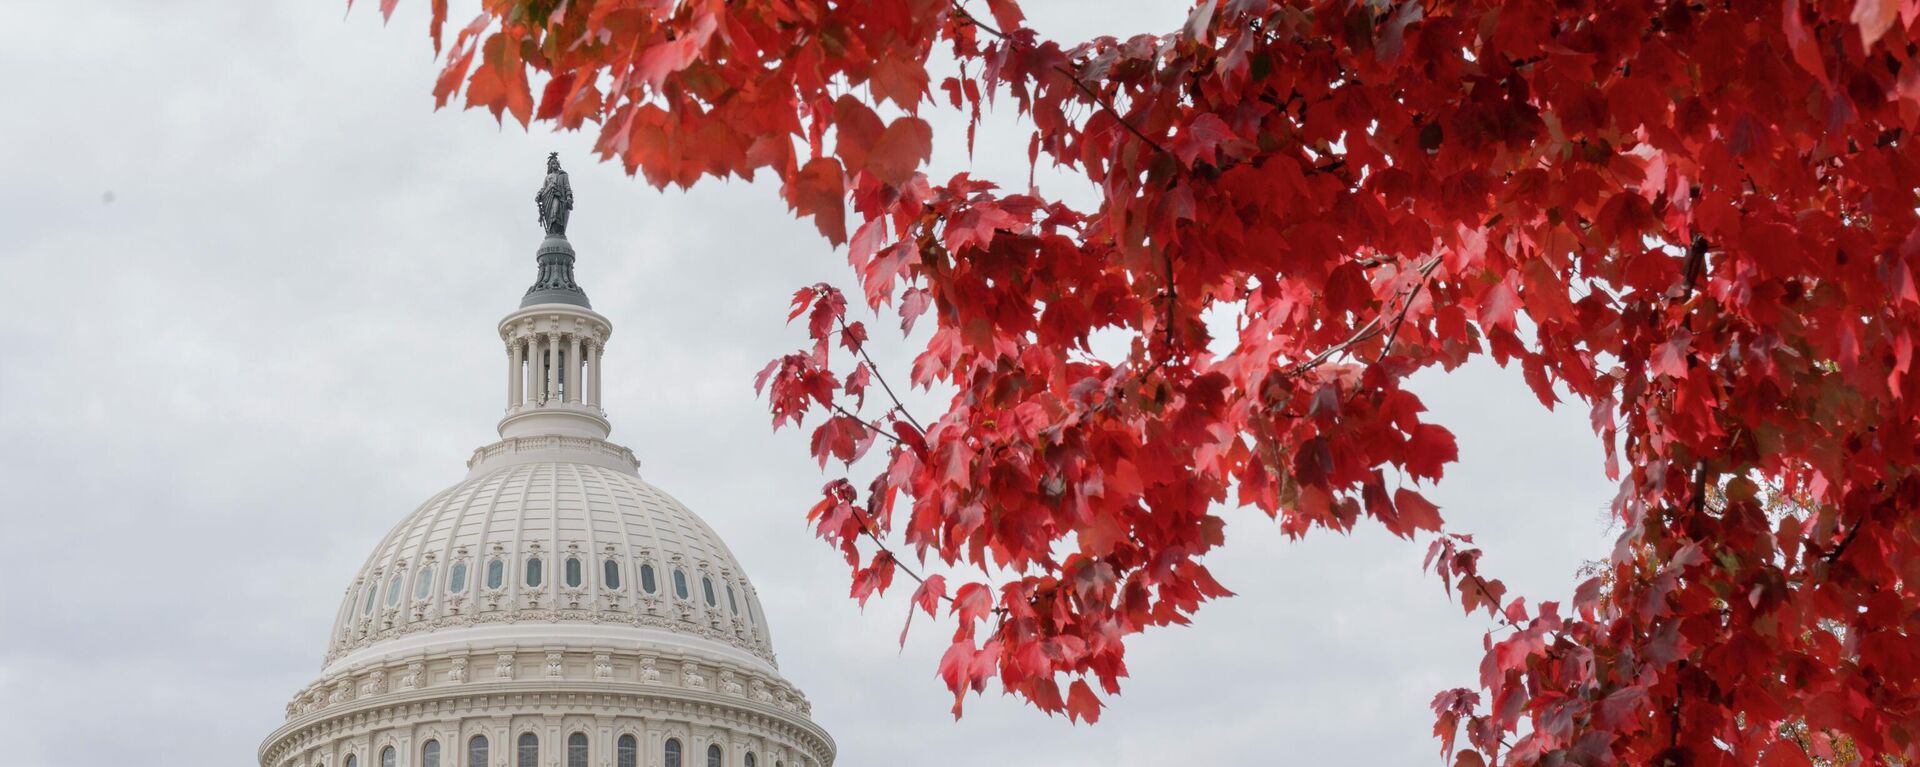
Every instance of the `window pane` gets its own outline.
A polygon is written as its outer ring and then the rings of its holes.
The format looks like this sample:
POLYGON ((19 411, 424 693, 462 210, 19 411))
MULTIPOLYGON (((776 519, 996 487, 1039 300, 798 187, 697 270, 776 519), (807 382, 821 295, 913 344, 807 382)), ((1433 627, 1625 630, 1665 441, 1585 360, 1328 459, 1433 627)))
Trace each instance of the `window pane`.
POLYGON ((673 573, 674 584, 676 596, 681 599, 687 599, 690 597, 688 584, 684 572, 680 570, 676 569, 673 573))
POLYGON ((436 568, 430 563, 420 571, 416 577, 416 585, 414 595, 414 599, 425 599, 430 595, 436 568))
POLYGON ((500 559, 495 559, 489 562, 487 573, 486 587, 491 590, 496 590, 502 587, 504 576, 504 561, 500 559))
POLYGON ((664 748, 665 763, 664 767, 682 767, 681 756, 681 745, 679 739, 671 738, 666 741, 664 748))
POLYGON ((536 557, 527 559, 525 574, 525 584, 529 587, 540 587, 542 580, 542 563, 539 558, 536 557))
POLYGON ((488 767, 488 742, 484 736, 476 735, 469 740, 467 767, 488 767))
POLYGON ((386 603, 390 607, 396 605, 399 599, 402 589, 402 578, 400 574, 396 573, 389 581, 387 590, 386 603))
POLYGON ((576 557, 569 557, 564 563, 564 575, 566 585, 571 588, 577 588, 581 586, 583 578, 581 561, 576 557))
POLYGON ((429 740, 424 745, 423 750, 422 767, 440 767, 440 746, 436 740, 429 740))
POLYGON ((369 615, 372 613, 376 598, 377 589, 373 583, 369 583, 366 587, 364 600, 363 615, 369 615))
POLYGON ((744 756, 744 767, 756 767, 756 759, 754 754, 749 753, 744 756))
POLYGON ((702 583, 705 601, 709 607, 717 606, 716 594, 710 577, 702 576, 702 583))
POLYGON ((612 590, 616 590, 620 588, 620 574, 617 561, 610 559, 606 559, 603 565, 603 579, 605 587, 612 590))
POLYGON ((464 560, 455 563, 450 570, 449 589, 451 593, 458 594, 464 591, 467 572, 467 564, 464 560))
POLYGON ((723 767, 723 760, 720 746, 716 745, 710 745, 707 751, 707 767, 723 767))
POLYGON ((588 737, 583 733, 576 732, 569 736, 567 747, 567 767, 588 767, 588 737))
POLYGON ((638 767, 637 752, 637 739, 631 735, 623 735, 617 740, 616 753, 616 767, 638 767))
POLYGON ((738 605, 733 587, 729 584, 726 588, 726 593, 730 614, 738 615, 739 611, 738 605))
POLYGON ((519 735, 516 762, 516 767, 538 767, 538 738, 534 733, 529 732, 519 735))
POLYGON ((397 767, 397 759, 395 749, 390 746, 383 748, 381 753, 380 760, 381 767, 397 767))
POLYGON ((346 767, 357 767, 357 759, 356 755, 349 754, 346 758, 344 765, 346 767))
POLYGON ((653 567, 649 564, 642 564, 640 570, 641 586, 644 591, 651 594, 656 592, 656 581, 653 567))

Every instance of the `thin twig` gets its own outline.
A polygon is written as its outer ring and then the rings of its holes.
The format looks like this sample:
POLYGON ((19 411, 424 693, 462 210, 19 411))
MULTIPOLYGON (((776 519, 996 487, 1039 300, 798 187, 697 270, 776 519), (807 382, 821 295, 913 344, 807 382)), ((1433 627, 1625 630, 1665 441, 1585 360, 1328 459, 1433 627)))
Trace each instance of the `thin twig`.
MULTIPOLYGON (((1107 98, 1094 91, 1081 80, 1076 73, 1055 63, 1051 68, 1067 77, 1073 85, 1103 110, 1107 112, 1132 134, 1156 151, 1169 157, 1175 157, 1169 150, 1147 135, 1122 116, 1107 98)), ((1018 43, 1005 32, 981 21, 956 2, 951 7, 954 13, 976 28, 986 32, 1010 44, 1018 43)))
POLYGON ((875 433, 891 440, 897 444, 902 444, 901 440, 893 434, 849 411, 837 403, 830 406, 834 412, 854 420, 875 433))
MULTIPOLYGON (((890 560, 895 563, 896 568, 904 572, 917 583, 924 585, 927 580, 913 569, 908 563, 895 553, 887 543, 878 536, 874 525, 870 520, 862 519, 862 531, 876 546, 879 552, 884 552, 890 560)), ((1008 610, 1003 606, 995 605, 990 612, 1003 618, 1008 610)), ((955 603, 955 598, 942 592, 938 598, 949 603, 955 603)), ((909 611, 914 608, 910 604, 909 611)), ((996 635, 999 630, 996 626, 996 635)))
MULTIPOLYGON (((879 368, 867 352, 865 348, 865 342, 863 341, 856 345, 856 351, 865 361, 872 376, 879 383, 894 405, 894 410, 902 415, 911 424, 924 435, 927 431, 909 412, 881 373, 879 368)), ((843 336, 847 333, 847 323, 843 316, 836 319, 840 324, 843 336)))
MULTIPOLYGON (((1129 133, 1156 152, 1173 160, 1175 169, 1182 174, 1188 172, 1185 164, 1178 161, 1177 156, 1122 115, 1108 97, 1094 90, 1082 80, 1076 72, 1055 63, 1050 69, 1062 75, 1091 102, 1110 116, 1129 133)), ((1175 285, 1173 256, 1170 251, 1162 253, 1166 263, 1167 298, 1163 328, 1168 357, 1173 353, 1176 340, 1175 321, 1177 309, 1177 289, 1175 285)), ((1020 44, 1006 32, 982 21, 956 2, 950 5, 954 13, 971 25, 1011 45, 1020 44)), ((1329 169, 1343 165, 1344 159, 1330 164, 1329 169)))
MULTIPOLYGON (((1386 315, 1376 315, 1352 334, 1348 339, 1326 349, 1289 369, 1284 375, 1289 377, 1301 375, 1325 362, 1332 357, 1381 334, 1382 318, 1386 315)), ((1412 297, 1425 283, 1425 279, 1441 260, 1436 257, 1418 268, 1423 279, 1408 293, 1393 321, 1393 332, 1397 334, 1399 326, 1403 323, 1412 303, 1412 297)))
POLYGON ((1418 269, 1421 278, 1403 298, 1401 307, 1393 323, 1387 339, 1375 360, 1375 364, 1379 364, 1390 350, 1409 311, 1411 306, 1426 283, 1432 271, 1441 261, 1436 256, 1418 269))
POLYGON ((1830 563, 1836 561, 1846 550, 1855 539, 1866 520, 1857 520, 1850 528, 1839 544, 1831 551, 1822 556, 1823 560, 1830 563))
POLYGON ((1163 331, 1164 331, 1167 358, 1172 355, 1176 339, 1175 334, 1174 319, 1178 304, 1177 290, 1175 282, 1174 265, 1174 260, 1171 252, 1163 248, 1162 253, 1165 266, 1165 274, 1167 297, 1163 331))

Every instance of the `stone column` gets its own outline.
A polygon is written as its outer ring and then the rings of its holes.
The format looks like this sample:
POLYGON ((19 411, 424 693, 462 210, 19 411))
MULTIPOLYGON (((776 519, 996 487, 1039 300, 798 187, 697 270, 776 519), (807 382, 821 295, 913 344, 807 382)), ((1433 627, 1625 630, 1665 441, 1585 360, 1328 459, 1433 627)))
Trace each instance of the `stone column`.
POLYGON ((545 398, 551 402, 559 391, 560 364, 559 353, 559 334, 555 332, 548 335, 546 346, 546 356, 547 362, 545 398))
POLYGON ((584 367, 581 362, 581 338, 576 334, 569 334, 569 344, 566 362, 565 402, 577 404, 582 403, 582 384, 584 367))
POLYGON ((601 397, 600 384, 600 366, 601 346, 598 341, 591 341, 587 348, 587 386, 586 390, 587 404, 597 408, 600 404, 601 397))
POLYGON ((523 374, 526 381, 523 404, 537 404, 541 398, 542 374, 539 335, 529 335, 525 341, 526 347, 526 368, 523 374))
POLYGON ((523 368, 524 366, 523 349, 520 339, 513 338, 508 341, 509 372, 508 402, 509 408, 518 408, 524 400, 522 389, 524 378, 523 368))

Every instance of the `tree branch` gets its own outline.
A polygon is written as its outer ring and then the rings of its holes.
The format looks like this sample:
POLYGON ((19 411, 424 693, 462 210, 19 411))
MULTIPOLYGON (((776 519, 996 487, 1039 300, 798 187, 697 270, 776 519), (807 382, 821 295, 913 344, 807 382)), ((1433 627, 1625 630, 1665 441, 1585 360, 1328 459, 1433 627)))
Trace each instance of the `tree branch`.
MULTIPOLYGON (((1377 315, 1358 329, 1347 339, 1290 368, 1284 375, 1288 377, 1298 376, 1322 364, 1332 357, 1358 344, 1380 335, 1383 315, 1377 315)), ((1396 337, 1399 328, 1410 309, 1413 298, 1425 283, 1425 279, 1440 262, 1440 257, 1435 257, 1417 269, 1423 278, 1405 297, 1392 322, 1392 332, 1396 337)))
POLYGON ((901 440, 893 434, 849 411, 837 403, 830 406, 834 412, 854 420, 879 435, 887 438, 897 444, 901 444, 901 440))
MULTIPOLYGON (((881 386, 894 405, 895 410, 924 435, 927 430, 910 413, 888 383, 877 365, 865 349, 865 341, 856 344, 856 351, 865 362, 872 376, 881 386)), ((848 333, 848 326, 843 316, 835 318, 840 326, 843 337, 848 333)))
MULTIPOLYGON (((1056 64, 1050 68, 1063 75, 1080 91, 1101 109, 1109 114, 1130 133, 1157 152, 1171 158, 1175 157, 1170 151, 1124 118, 1107 98, 1091 89, 1073 71, 1056 64)), ((981 21, 956 2, 950 6, 954 13, 971 25, 1011 45, 1016 45, 1020 43, 1005 32, 981 21)), ((1185 167, 1175 163, 1183 172, 1185 167)))
POLYGON ((1851 527, 1838 545, 1832 550, 1822 556, 1823 560, 1830 563, 1836 561, 1846 550, 1855 539, 1860 530, 1864 525, 1865 519, 1858 521, 1851 527))
POLYGON ((1375 360, 1375 364, 1379 364, 1384 358, 1397 338, 1397 334, 1403 324, 1412 304, 1424 286, 1433 269, 1438 265, 1440 259, 1436 256, 1418 269, 1421 278, 1407 294, 1402 298, 1400 310, 1396 315, 1386 341, 1375 360))

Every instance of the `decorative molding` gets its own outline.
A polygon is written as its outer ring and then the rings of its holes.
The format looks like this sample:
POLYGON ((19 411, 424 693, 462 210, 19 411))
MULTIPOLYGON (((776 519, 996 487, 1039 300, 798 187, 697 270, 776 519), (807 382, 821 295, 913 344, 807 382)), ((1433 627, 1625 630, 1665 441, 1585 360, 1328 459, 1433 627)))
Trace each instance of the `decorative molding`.
MULTIPOLYGON (((492 756, 503 759, 511 754, 508 722, 527 717, 571 723, 564 729, 595 730, 574 718, 590 712, 597 727, 634 734, 657 757, 659 743, 667 736, 682 738, 688 765, 700 765, 693 747, 697 739, 732 744, 755 742, 761 753, 786 760, 788 767, 832 765, 836 749, 830 737, 815 724, 782 711, 713 693, 637 687, 616 691, 519 682, 515 689, 494 691, 422 690, 328 712, 315 718, 291 721, 267 738, 260 751, 260 764, 274 767, 310 764, 356 752, 367 767, 369 754, 378 755, 378 745, 398 743, 404 750, 429 738, 442 740, 443 765, 452 753, 463 760, 466 739, 477 733, 489 737, 492 756)), ((543 745, 555 733, 542 727, 543 745)))
POLYGON ((507 454, 535 452, 570 452, 607 457, 638 469, 639 463, 630 449, 606 440, 584 437, 557 435, 542 435, 505 438, 475 450, 467 463, 469 470, 488 459, 507 454))

